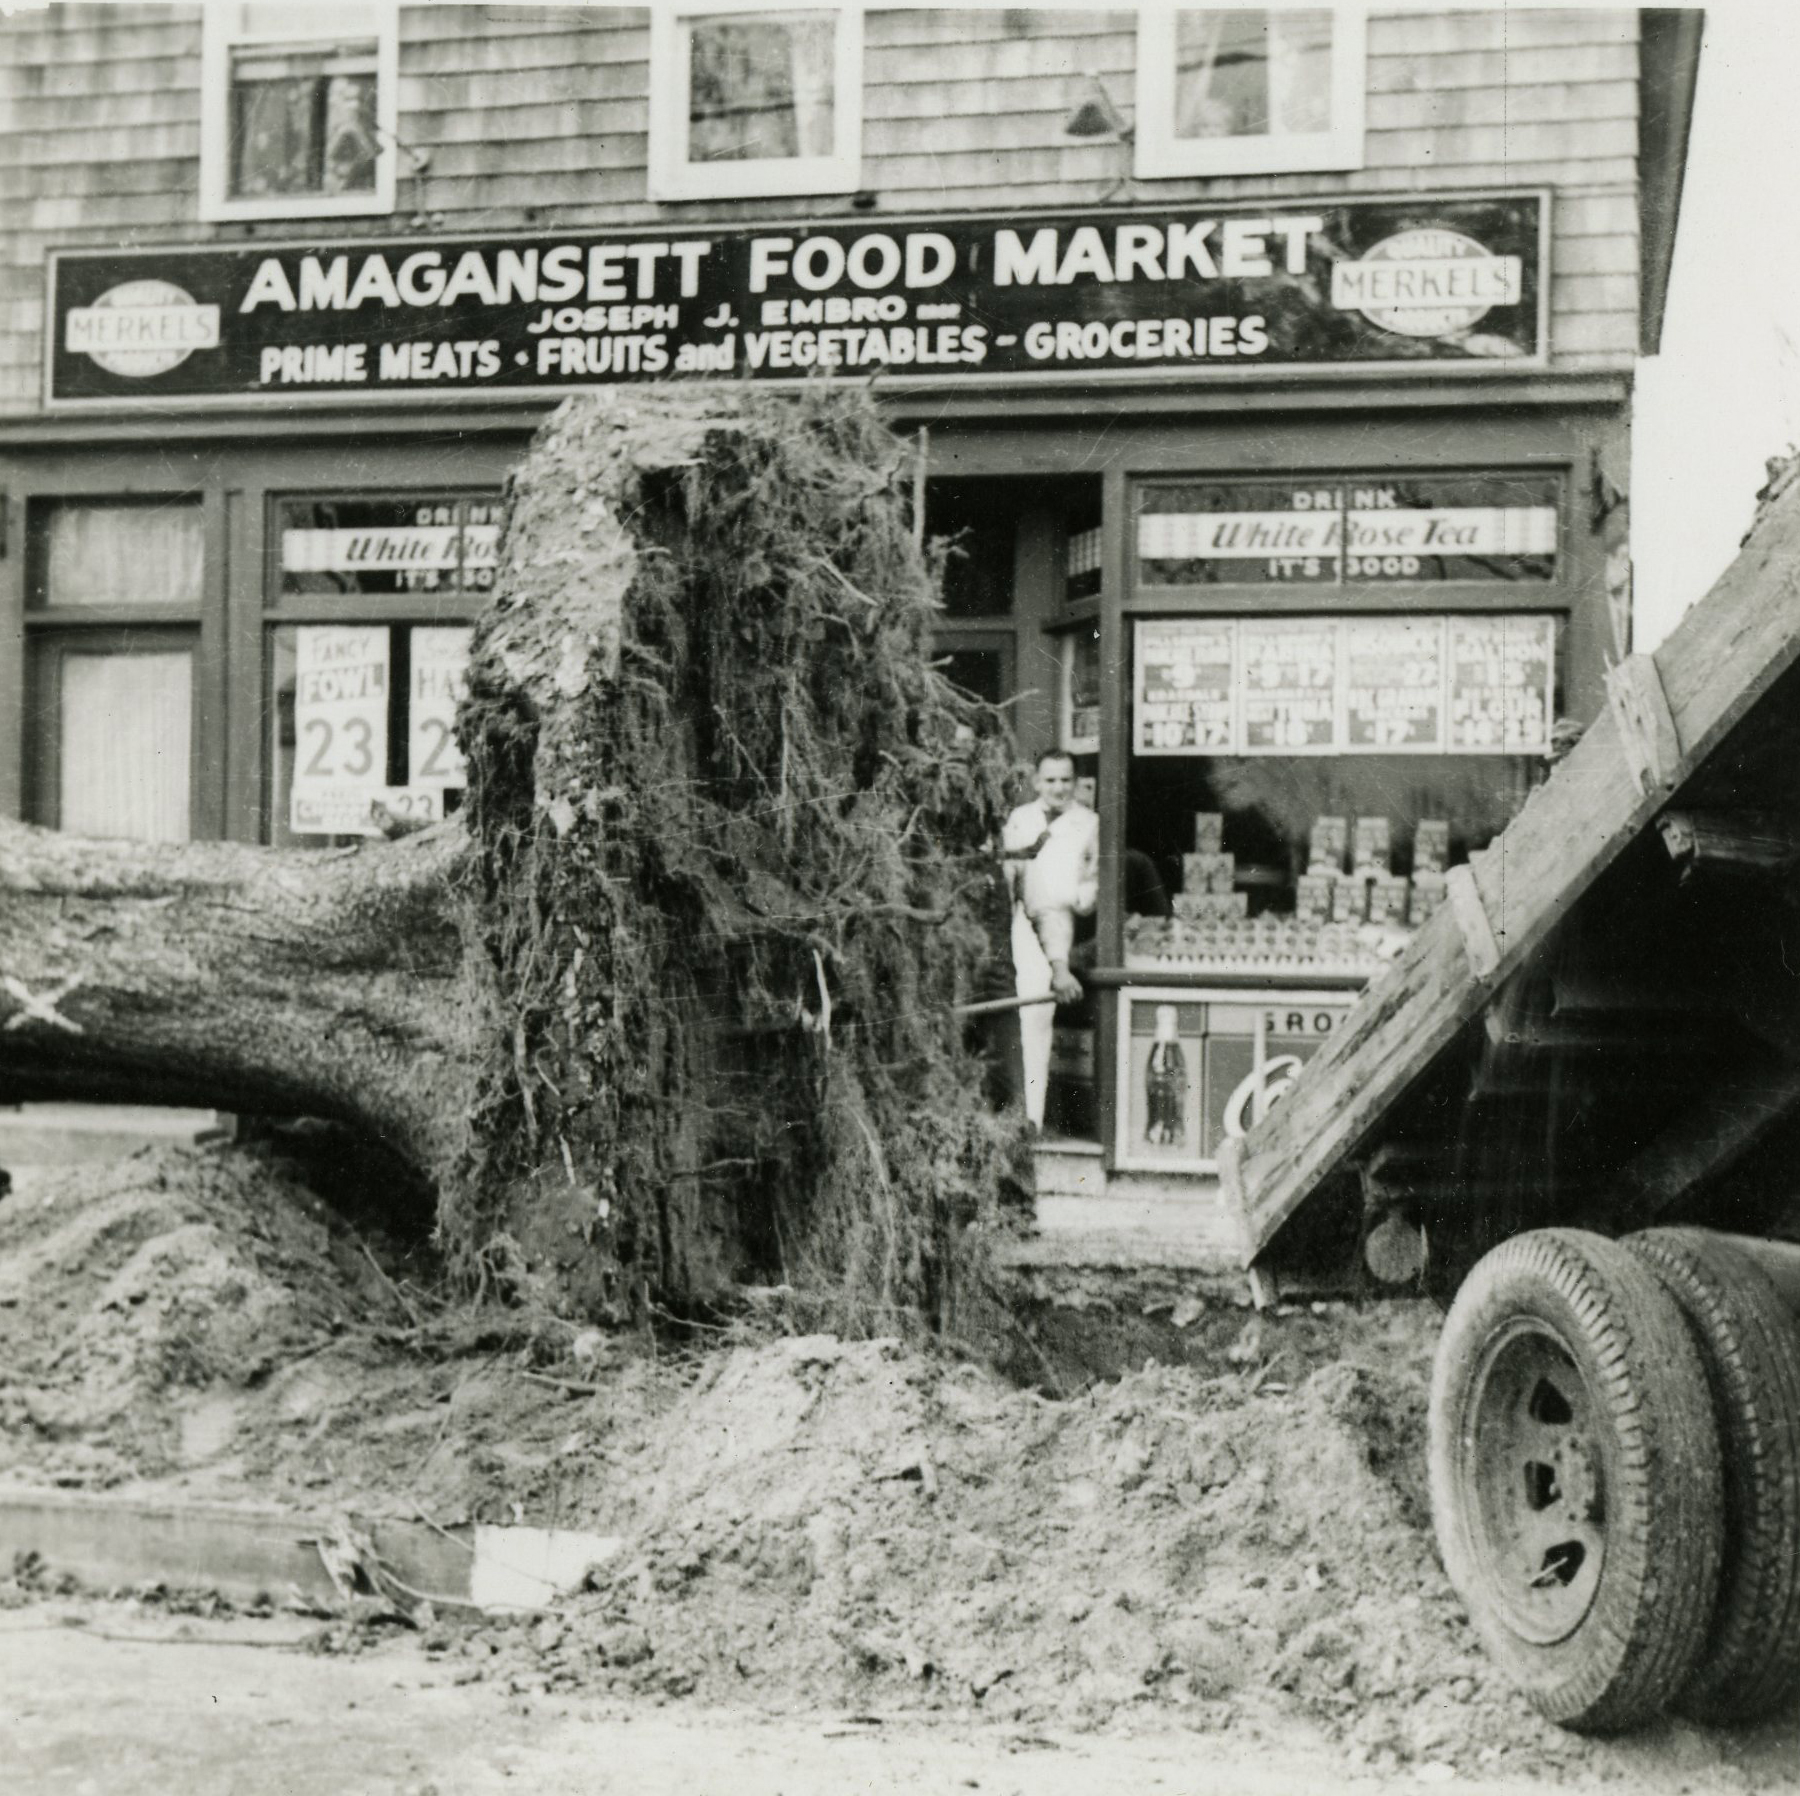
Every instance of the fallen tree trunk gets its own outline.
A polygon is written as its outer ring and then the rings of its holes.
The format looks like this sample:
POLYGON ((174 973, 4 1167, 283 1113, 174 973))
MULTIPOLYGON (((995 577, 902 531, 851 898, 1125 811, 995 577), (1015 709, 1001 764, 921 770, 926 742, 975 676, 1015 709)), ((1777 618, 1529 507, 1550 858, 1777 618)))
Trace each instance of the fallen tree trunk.
POLYGON ((940 1302, 956 1235, 1016 1162, 1020 1141, 983 1109, 980 1072, 950 1007, 973 994, 993 945, 985 916, 1006 751, 927 662, 936 590, 912 536, 907 457, 860 394, 825 391, 796 400, 688 389, 598 397, 562 407, 515 478, 494 606, 478 626, 458 729, 471 779, 461 817, 418 836, 328 853, 96 843, 0 824, 0 1096, 111 1096, 337 1118, 385 1141, 438 1185, 440 1234, 454 1264, 583 1314, 618 1317, 705 1300, 741 1277, 784 1278, 817 1292, 843 1327, 940 1302))
POLYGON ((431 1177, 452 1164, 475 1065, 457 901, 449 874, 466 852, 466 837, 456 824, 395 842, 307 855, 217 843, 173 846, 87 840, 0 819, 0 1094, 13 1101, 49 1098, 106 1099, 329 1117, 378 1136, 431 1177))

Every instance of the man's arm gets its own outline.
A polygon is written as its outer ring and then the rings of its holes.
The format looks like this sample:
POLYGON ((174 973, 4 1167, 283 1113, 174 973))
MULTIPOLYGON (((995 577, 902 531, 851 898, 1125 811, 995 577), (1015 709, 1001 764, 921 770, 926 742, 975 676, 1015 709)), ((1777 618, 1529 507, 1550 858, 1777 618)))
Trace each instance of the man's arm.
POLYGON ((1083 987, 1070 971, 1069 959, 1073 941, 1073 911, 1059 906, 1048 906, 1031 916, 1031 920, 1050 967, 1053 993, 1060 1004, 1077 1004, 1083 996, 1083 987))

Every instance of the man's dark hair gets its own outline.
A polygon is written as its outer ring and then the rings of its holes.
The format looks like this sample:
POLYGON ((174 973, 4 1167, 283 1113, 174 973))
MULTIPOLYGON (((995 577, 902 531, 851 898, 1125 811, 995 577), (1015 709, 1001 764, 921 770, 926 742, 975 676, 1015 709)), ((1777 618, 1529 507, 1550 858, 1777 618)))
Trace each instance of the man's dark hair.
POLYGON ((1067 762, 1070 766, 1072 775, 1075 770, 1075 758, 1069 751, 1050 747, 1039 754, 1033 764, 1033 773, 1041 772, 1046 763, 1054 761, 1067 762))

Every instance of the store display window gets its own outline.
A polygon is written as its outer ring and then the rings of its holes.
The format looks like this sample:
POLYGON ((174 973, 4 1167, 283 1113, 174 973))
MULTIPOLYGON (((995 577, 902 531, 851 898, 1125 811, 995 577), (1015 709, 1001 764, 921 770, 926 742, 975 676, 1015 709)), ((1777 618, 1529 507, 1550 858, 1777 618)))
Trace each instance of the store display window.
POLYGON ((487 495, 417 494, 281 498, 272 504, 270 607, 280 621, 268 629, 264 833, 275 844, 306 846, 380 834, 392 824, 433 822, 459 806, 467 774, 454 734, 455 709, 464 690, 473 619, 493 585, 500 520, 499 502, 487 495))
POLYGON ((1276 979, 1369 977, 1444 900, 1448 871, 1505 829, 1548 764, 1559 700, 1564 614, 1547 603, 1559 570, 1562 475, 1554 469, 1147 482, 1137 497, 1135 593, 1209 608, 1132 618, 1126 847, 1152 859, 1172 897, 1172 918, 1126 917, 1125 966, 1164 974, 1253 973, 1276 979), (1272 608, 1265 597, 1280 587, 1297 589, 1272 608), (1470 597, 1503 586, 1506 598, 1470 597))
POLYGON ((1505 829, 1545 766, 1555 714, 1558 620, 1553 613, 1135 619, 1132 758, 1128 782, 1128 845, 1152 858, 1173 896, 1173 919, 1127 919, 1126 965, 1167 970, 1227 967, 1284 976, 1372 973, 1392 954, 1395 934, 1416 927, 1442 900, 1447 869, 1505 829))

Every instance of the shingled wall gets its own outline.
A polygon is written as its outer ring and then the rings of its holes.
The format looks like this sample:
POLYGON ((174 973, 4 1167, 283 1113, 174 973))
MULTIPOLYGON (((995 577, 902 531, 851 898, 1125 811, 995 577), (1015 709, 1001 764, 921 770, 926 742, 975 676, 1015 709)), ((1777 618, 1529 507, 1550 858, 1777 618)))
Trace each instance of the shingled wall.
MULTIPOLYGON (((1374 15, 1369 24, 1366 166, 1348 174, 1131 181, 1128 146, 1065 138, 1062 123, 1097 75, 1124 112, 1132 111, 1137 32, 1131 11, 872 9, 865 16, 863 182, 885 214, 1356 192, 1535 186, 1553 187, 1552 365, 1569 369, 1629 367, 1636 346, 1639 262, 1637 198, 1638 17, 1635 11, 1498 10, 1374 15)), ((198 6, 55 7, 0 19, 0 415, 28 415, 40 406, 45 251, 54 247, 287 238, 325 229, 335 238, 636 224, 678 219, 832 216, 848 210, 849 198, 655 204, 646 197, 649 30, 645 8, 402 7, 398 136, 431 156, 427 174, 402 178, 393 216, 305 223, 202 225, 197 216, 201 15, 198 6)))

